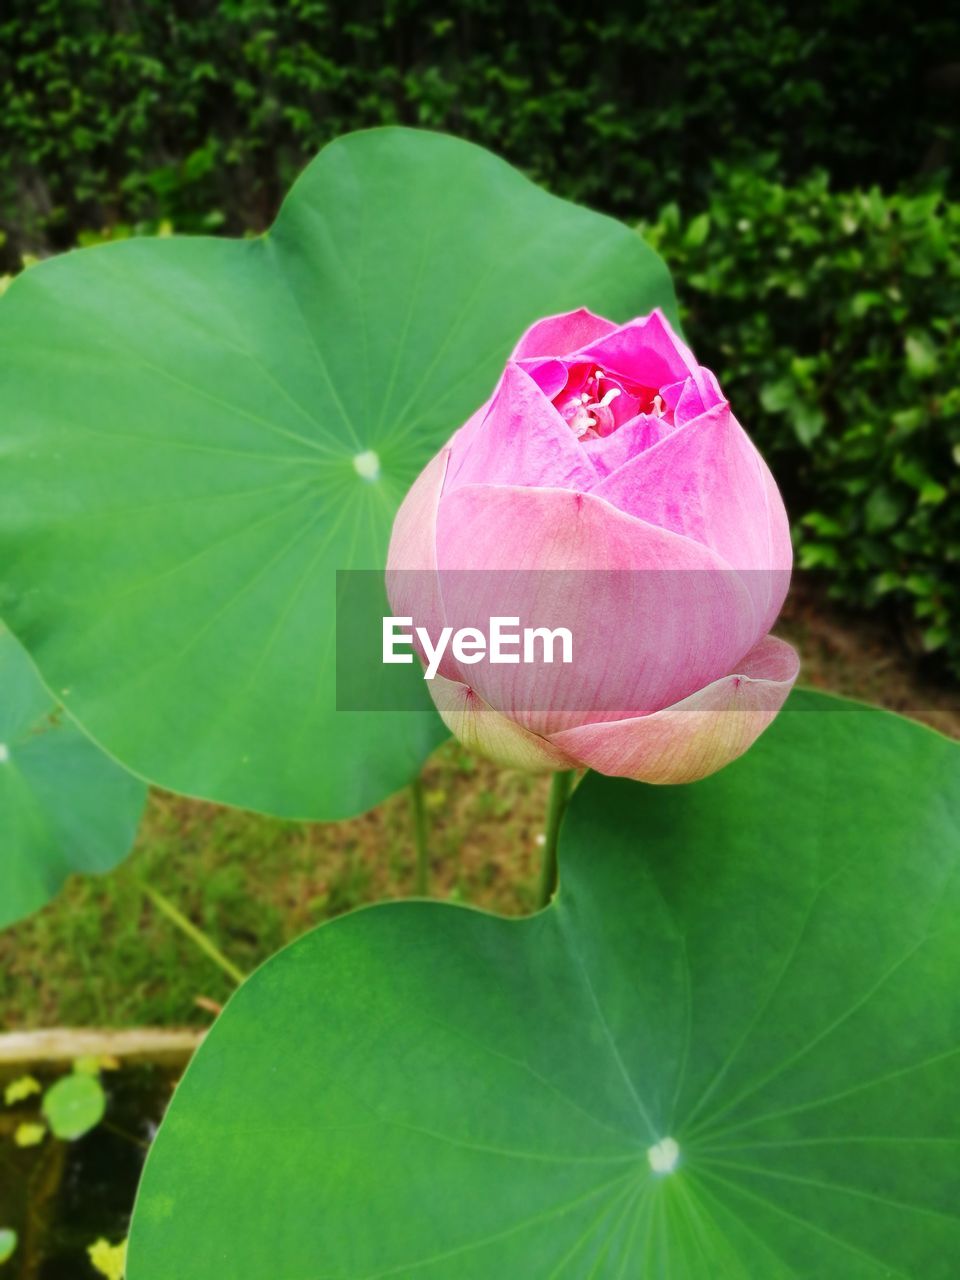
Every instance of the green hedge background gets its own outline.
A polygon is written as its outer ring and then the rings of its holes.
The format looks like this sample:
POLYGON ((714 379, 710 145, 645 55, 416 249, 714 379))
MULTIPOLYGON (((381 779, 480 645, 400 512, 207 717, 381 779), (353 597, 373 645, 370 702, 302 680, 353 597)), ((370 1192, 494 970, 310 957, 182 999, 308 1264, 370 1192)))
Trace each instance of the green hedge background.
POLYGON ((691 339, 701 359, 717 370, 739 416, 770 458, 793 513, 800 564, 824 568, 849 604, 889 608, 919 651, 938 654, 960 675, 960 221, 957 117, 960 112, 960 18, 942 4, 855 0, 800 5, 774 0, 589 5, 559 0, 349 3, 302 0, 5 0, 0 6, 0 271, 17 271, 25 255, 49 253, 98 238, 167 229, 239 232, 265 227, 298 169, 326 140, 350 129, 395 121, 446 130, 490 146, 554 191, 641 224, 674 269, 691 339))
POLYGON ((879 189, 832 194, 822 172, 788 188, 752 171, 718 169, 708 208, 689 218, 672 204, 644 232, 671 264, 685 307, 685 322, 700 359, 714 369, 733 407, 770 462, 789 503, 800 567, 824 570, 832 595, 855 607, 885 607, 895 615, 911 648, 919 654, 938 654, 960 676, 960 206, 935 191, 923 194, 882 193, 879 189))

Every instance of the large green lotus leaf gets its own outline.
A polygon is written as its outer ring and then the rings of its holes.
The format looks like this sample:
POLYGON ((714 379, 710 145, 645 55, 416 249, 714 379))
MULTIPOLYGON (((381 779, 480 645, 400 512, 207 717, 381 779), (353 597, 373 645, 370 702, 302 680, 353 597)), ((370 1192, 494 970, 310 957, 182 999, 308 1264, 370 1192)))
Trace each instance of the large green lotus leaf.
POLYGON ((107 757, 69 720, 41 682, 29 658, 11 634, 0 626, 0 929, 44 905, 57 892, 68 875, 75 872, 104 872, 115 866, 131 848, 145 802, 146 787, 107 757))
POLYGON ((444 732, 434 712, 383 714, 335 711, 335 570, 382 568, 393 513, 424 462, 491 391, 508 351, 527 324, 544 314, 586 305, 620 320, 675 301, 665 266, 634 232, 615 221, 560 201, 481 148, 444 136, 392 129, 352 135, 327 147, 297 182, 267 236, 239 242, 201 238, 129 241, 69 254, 24 272, 0 303, 0 606, 49 681, 90 734, 136 772, 168 788, 287 816, 328 819, 364 810, 407 781, 444 732))
POLYGON ((627 1276, 677 1280, 956 1280, 960 1259, 960 747, 913 723, 854 704, 798 693, 756 748, 722 773, 696 785, 661 789, 591 776, 576 794, 562 837, 560 897, 540 915, 515 923, 447 905, 415 903, 375 907, 320 928, 271 960, 234 997, 189 1068, 149 1158, 134 1217, 129 1280, 387 1280, 626 1280, 627 1276))

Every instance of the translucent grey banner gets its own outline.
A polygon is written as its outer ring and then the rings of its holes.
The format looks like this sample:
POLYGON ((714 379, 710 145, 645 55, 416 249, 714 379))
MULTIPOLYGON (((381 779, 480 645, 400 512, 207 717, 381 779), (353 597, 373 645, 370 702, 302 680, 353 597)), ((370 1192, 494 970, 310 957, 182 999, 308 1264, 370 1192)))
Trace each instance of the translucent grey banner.
POLYGON ((830 610, 830 574, 819 572, 646 569, 642 570, 395 571, 339 571, 337 575, 337 709, 348 711, 423 711, 431 705, 430 688, 448 681, 466 685, 488 704, 522 717, 526 724, 570 724, 652 714, 727 676, 782 679, 786 668, 762 642, 770 630, 794 645, 802 659, 799 681, 876 702, 887 701, 905 713, 960 712, 960 689, 945 680, 903 674, 913 666, 892 619, 847 617, 846 624, 824 621, 830 610), (829 647, 839 633, 844 649, 839 667, 829 647), (863 645, 861 672, 856 648, 863 645))

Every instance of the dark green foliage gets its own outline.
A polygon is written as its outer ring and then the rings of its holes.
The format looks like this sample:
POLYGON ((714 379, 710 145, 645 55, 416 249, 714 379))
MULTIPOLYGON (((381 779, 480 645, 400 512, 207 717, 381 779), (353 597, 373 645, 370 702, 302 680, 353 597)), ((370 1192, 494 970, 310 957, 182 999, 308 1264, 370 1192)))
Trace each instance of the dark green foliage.
POLYGON ((720 0, 712 4, 611 3, 605 6, 561 0, 463 0, 455 6, 430 0, 110 0, 5 0, 0 9, 0 219, 9 232, 8 266, 23 249, 68 246, 80 230, 120 221, 171 218, 180 231, 223 225, 235 231, 266 225, 296 170, 330 137, 361 126, 400 122, 447 130, 494 148, 560 194, 627 216, 650 215, 667 199, 695 197, 708 183, 711 159, 776 154, 779 173, 790 179, 821 163, 843 184, 910 180, 921 168, 949 165, 954 138, 946 129, 955 96, 949 64, 958 58, 956 22, 939 3, 904 6, 889 0, 839 0, 829 5, 791 5, 785 0, 720 0))
POLYGON ((823 174, 788 189, 754 173, 721 170, 707 210, 690 218, 667 206, 646 234, 668 260, 686 308, 686 328, 700 359, 716 370, 737 414, 770 460, 794 517, 801 566, 828 570, 840 596, 853 605, 871 605, 886 599, 898 606, 919 649, 941 652, 960 673, 960 205, 936 194, 883 196, 878 190, 833 194, 823 174))

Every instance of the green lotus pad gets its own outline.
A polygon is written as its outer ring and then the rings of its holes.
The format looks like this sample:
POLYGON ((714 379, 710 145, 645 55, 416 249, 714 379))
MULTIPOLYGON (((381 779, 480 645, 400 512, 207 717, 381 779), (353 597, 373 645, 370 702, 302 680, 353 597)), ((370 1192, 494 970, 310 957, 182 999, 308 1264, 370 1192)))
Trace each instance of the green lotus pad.
POLYGON ((471 144, 431 133, 389 129, 351 135, 328 146, 296 182, 269 234, 245 241, 199 238, 136 239, 64 255, 22 273, 0 303, 0 393, 4 466, 0 471, 0 609, 78 722, 133 772, 175 791, 294 818, 331 819, 364 811, 410 780, 446 731, 435 714, 336 711, 336 569, 382 569, 393 515, 407 488, 433 453, 491 392, 512 345, 534 318, 584 305, 621 320, 661 305, 675 317, 673 290, 662 260, 627 226, 549 196, 503 162, 471 144))
POLYGON ((8 925, 41 907, 58 892, 65 878, 73 872, 96 873, 112 869, 130 850, 145 804, 146 786, 126 772, 83 735, 43 685, 26 653, 10 633, 0 627, 0 886, 0 928, 8 925))
POLYGON ((858 705, 801 691, 749 755, 700 784, 663 789, 592 776, 576 792, 562 834, 560 896, 541 914, 515 922, 448 905, 409 903, 369 908, 315 930, 267 963, 233 998, 188 1069, 148 1160, 133 1222, 129 1280, 205 1280, 217 1273, 239 1280, 493 1280, 497 1278, 722 1280, 954 1280, 960 1255, 960 880, 960 746, 914 723, 858 705))

